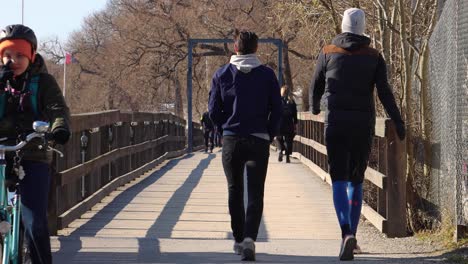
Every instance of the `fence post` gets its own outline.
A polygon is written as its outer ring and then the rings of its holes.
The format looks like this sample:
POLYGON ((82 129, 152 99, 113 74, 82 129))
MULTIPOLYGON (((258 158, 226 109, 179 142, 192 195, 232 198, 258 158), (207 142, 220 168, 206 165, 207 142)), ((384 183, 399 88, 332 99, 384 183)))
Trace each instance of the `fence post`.
MULTIPOLYGON (((57 172, 56 163, 57 165, 56 158, 54 158, 53 163, 54 164, 51 168, 51 179, 48 202, 49 200, 48 211, 48 223, 50 235, 54 235, 53 236, 57 235, 58 227, 58 211, 57 194, 59 186, 57 180, 61 175, 57 172)), ((56 156, 56 154, 53 155, 56 156)))
POLYGON ((393 120, 386 120, 385 125, 385 134, 387 149, 387 188, 387 237, 403 237, 407 235, 406 230, 407 217, 406 208, 406 153, 405 142, 400 140, 397 136, 393 120))

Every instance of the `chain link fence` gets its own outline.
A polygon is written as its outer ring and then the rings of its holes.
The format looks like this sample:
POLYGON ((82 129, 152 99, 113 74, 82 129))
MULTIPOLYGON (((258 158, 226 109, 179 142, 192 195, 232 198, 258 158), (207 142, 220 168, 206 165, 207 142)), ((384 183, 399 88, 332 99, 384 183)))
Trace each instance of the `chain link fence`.
POLYGON ((430 90, 432 118, 433 156, 433 168, 431 176, 431 189, 430 200, 438 209, 443 218, 453 219, 456 225, 463 226, 468 226, 468 0, 452 0, 446 1, 441 14, 440 19, 430 40, 430 90))

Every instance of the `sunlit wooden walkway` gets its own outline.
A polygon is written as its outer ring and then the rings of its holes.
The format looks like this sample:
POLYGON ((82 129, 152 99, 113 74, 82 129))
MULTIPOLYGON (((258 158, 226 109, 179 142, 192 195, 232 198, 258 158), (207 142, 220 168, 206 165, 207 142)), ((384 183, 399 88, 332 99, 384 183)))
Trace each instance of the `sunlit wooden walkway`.
MULTIPOLYGON (((60 231, 58 236, 52 238, 52 243, 55 263, 233 263, 238 263, 240 258, 231 251, 233 242, 230 227, 227 203, 227 187, 221 163, 221 152, 217 150, 212 155, 199 152, 167 161, 148 173, 114 192, 67 228, 60 231)), ((337 257, 340 241, 339 230, 333 207, 330 187, 297 160, 293 159, 291 164, 280 163, 276 162, 276 153, 272 152, 266 186, 264 215, 257 245, 257 262, 269 263, 338 263, 337 257)), ((358 259, 373 263, 409 263, 410 256, 380 256, 376 253, 359 256, 358 259)))

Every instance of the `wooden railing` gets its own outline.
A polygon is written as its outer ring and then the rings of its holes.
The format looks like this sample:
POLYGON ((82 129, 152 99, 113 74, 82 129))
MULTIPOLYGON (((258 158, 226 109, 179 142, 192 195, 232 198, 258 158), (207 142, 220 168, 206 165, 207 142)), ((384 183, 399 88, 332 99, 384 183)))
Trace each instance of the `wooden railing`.
MULTIPOLYGON (((139 176, 158 165, 166 159, 184 154, 186 150, 186 121, 176 116, 164 113, 121 112, 117 110, 102 112, 73 115, 71 120, 72 136, 69 143, 60 149, 65 153, 64 158, 54 157, 55 174, 52 179, 49 201, 49 223, 52 234, 65 227, 75 219, 79 217, 115 189, 139 176)), ((199 149, 202 136, 199 124, 194 124, 194 145, 199 149)))
MULTIPOLYGON (((399 237, 406 236, 406 219, 405 164, 406 153, 404 143, 399 140, 396 134, 393 122, 388 119, 380 119, 378 118, 376 122, 375 133, 372 150, 367 170, 366 170, 364 186, 364 202, 362 213, 372 224, 389 237, 399 237)), ((297 134, 295 138, 293 155, 298 158, 326 182, 332 184, 328 170, 327 151, 325 146, 324 127, 324 116, 315 116, 307 112, 299 113, 299 122, 297 134)))

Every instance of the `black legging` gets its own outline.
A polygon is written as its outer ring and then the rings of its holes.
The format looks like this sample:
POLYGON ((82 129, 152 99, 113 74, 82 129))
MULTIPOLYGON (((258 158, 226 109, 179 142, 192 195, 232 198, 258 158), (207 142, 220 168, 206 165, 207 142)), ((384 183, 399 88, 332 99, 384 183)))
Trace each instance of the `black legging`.
POLYGON ((205 130, 204 135, 205 144, 205 148, 208 149, 209 145, 210 142, 211 144, 210 150, 211 148, 211 151, 214 147, 214 130, 205 130))
POLYGON ((285 155, 291 155, 292 153, 293 144, 294 134, 289 134, 291 135, 282 135, 277 137, 277 141, 279 145, 279 150, 282 151, 280 152, 285 151, 285 155))
POLYGON ((361 129, 357 128, 353 129, 344 129, 341 127, 328 126, 325 131, 327 155, 328 159, 330 175, 333 182, 338 181, 349 181, 355 183, 362 183, 364 179, 364 176, 372 146, 373 132, 369 129, 361 129))

